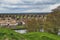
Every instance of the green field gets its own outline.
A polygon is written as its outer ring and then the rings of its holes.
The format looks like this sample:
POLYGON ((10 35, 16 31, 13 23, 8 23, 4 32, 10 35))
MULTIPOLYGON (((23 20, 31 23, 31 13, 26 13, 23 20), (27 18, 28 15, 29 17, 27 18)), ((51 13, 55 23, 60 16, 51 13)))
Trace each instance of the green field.
POLYGON ((34 32, 23 34, 21 34, 9 29, 1 28, 0 31, 0 40, 60 40, 60 36, 58 36, 56 35, 43 32, 34 32))
POLYGON ((44 33, 40 32, 37 32, 33 33, 34 32, 26 34, 25 33, 25 38, 28 40, 60 40, 60 37, 56 35, 43 32, 44 33))

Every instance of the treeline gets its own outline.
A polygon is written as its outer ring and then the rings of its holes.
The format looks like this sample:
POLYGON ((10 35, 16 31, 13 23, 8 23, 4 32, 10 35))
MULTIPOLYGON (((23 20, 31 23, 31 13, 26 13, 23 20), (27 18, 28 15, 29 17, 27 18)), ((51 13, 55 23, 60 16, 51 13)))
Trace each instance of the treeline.
POLYGON ((43 28, 44 32, 54 33, 52 34, 57 34, 59 32, 60 28, 60 6, 57 8, 52 10, 52 12, 46 16, 46 20, 38 19, 39 18, 35 19, 36 18, 28 19, 26 22, 25 28, 26 27, 28 31, 29 32, 39 32, 41 28, 41 31, 43 28))

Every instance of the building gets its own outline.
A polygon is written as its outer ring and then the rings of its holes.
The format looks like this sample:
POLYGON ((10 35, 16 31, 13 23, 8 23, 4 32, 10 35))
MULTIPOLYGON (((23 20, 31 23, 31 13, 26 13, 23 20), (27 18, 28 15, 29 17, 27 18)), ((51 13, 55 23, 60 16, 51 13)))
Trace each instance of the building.
POLYGON ((46 17, 48 13, 0 13, 0 26, 15 26, 25 24, 24 20, 25 22, 27 19, 36 18, 37 19, 38 18, 42 19, 40 18, 46 19, 46 17))

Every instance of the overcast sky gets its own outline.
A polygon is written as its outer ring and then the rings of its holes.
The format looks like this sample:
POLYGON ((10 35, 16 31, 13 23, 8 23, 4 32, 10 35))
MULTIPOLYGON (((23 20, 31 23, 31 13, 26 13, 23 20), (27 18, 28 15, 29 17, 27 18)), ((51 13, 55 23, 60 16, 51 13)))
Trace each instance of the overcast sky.
POLYGON ((31 12, 35 13, 39 12, 37 13, 42 12, 52 12, 50 11, 60 5, 60 0, 0 0, 0 13, 33 13, 31 12))

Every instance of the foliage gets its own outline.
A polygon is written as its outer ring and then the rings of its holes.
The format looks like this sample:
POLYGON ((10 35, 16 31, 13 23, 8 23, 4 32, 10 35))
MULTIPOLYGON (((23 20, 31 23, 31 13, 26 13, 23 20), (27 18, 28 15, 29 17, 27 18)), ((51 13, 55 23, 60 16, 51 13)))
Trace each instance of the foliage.
POLYGON ((17 26, 16 29, 25 29, 25 26, 17 26))
POLYGON ((0 40, 22 40, 23 38, 22 34, 16 33, 15 31, 8 29, 4 28, 0 28, 0 40))
POLYGON ((30 32, 32 33, 28 33, 24 35, 26 37, 23 37, 27 39, 25 40, 60 40, 60 37, 56 35, 51 34, 43 32, 44 33, 40 32, 30 32))
POLYGON ((53 33, 57 34, 60 28, 60 10, 59 9, 60 7, 57 8, 52 11, 54 12, 51 12, 51 13, 47 15, 47 18, 44 24, 45 28, 44 26, 45 30, 46 30, 53 33))
POLYGON ((41 39, 44 40, 55 40, 55 39, 44 36, 42 36, 41 39))
POLYGON ((60 36, 55 35, 43 32, 44 33, 40 32, 33 32, 24 34, 16 33, 15 31, 8 29, 4 28, 0 28, 0 40, 60 40, 60 36))
POLYGON ((41 20, 37 19, 37 20, 34 18, 30 19, 29 18, 26 22, 26 27, 29 33, 30 32, 36 32, 40 31, 40 27, 42 26, 39 25, 43 25, 42 24, 41 20))
POLYGON ((0 26, 0 28, 4 28, 15 29, 25 29, 25 26, 21 25, 23 26, 18 25, 20 26, 7 26, 9 27, 4 26, 0 26))

